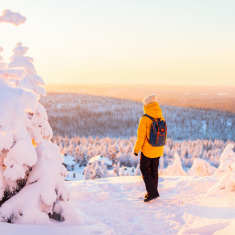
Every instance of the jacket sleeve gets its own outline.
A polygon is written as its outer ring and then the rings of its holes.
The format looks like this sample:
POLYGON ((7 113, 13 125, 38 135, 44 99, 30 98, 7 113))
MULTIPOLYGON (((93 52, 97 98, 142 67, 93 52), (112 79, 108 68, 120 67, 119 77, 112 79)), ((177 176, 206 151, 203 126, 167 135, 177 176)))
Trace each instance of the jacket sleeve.
POLYGON ((137 133, 137 138, 134 149, 134 153, 138 154, 139 152, 140 151, 141 151, 144 144, 145 140, 147 136, 146 119, 144 117, 140 117, 142 118, 140 119, 138 128, 137 133))

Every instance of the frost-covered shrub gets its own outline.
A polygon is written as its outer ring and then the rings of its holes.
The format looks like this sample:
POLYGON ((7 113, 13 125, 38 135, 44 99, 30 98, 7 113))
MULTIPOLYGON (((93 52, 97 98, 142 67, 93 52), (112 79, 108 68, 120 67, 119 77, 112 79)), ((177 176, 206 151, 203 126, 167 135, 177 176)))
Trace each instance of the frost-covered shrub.
MULTIPOLYGON (((228 143, 235 147, 235 142, 229 141, 229 142, 205 140, 185 141, 178 142, 168 139, 167 145, 165 147, 164 156, 160 158, 159 169, 160 167, 160 175, 190 175, 205 176, 213 174, 217 166, 222 165, 218 168, 220 169, 225 162, 220 160, 224 156, 223 150, 228 143), (175 152, 177 152, 178 157, 175 158, 175 152), (176 167, 180 165, 180 168, 176 167)), ((53 139, 63 150, 66 153, 72 152, 76 153, 75 158, 77 163, 76 167, 83 166, 87 166, 88 161, 93 157, 92 154, 97 155, 101 155, 112 161, 112 175, 110 175, 111 171, 108 171, 108 176, 133 175, 129 169, 133 167, 135 168, 135 175, 140 175, 141 173, 139 167, 139 157, 134 156, 132 152, 132 148, 135 142, 135 136, 129 139, 89 137, 90 138, 80 137, 66 138, 58 136, 53 139)))
POLYGON ((96 156, 92 158, 91 158, 88 163, 85 169, 84 170, 84 175, 85 179, 89 179, 102 178, 107 176, 107 171, 112 165, 112 160, 111 162, 108 158, 101 156, 96 156))
POLYGON ((45 91, 43 87, 44 81, 37 75, 32 58, 25 56, 28 49, 19 42, 14 50, 9 64, 0 62, 0 165, 0 221, 15 223, 39 223, 49 221, 49 217, 59 220, 64 220, 68 204, 69 196, 64 185, 64 179, 66 171, 62 164, 63 160, 57 145, 51 142, 52 134, 52 130, 49 124, 46 110, 39 102, 40 95, 44 95, 45 91))
MULTIPOLYGON (((102 155, 112 161, 112 166, 115 172, 112 174, 117 175, 120 173, 118 167, 125 167, 129 168, 132 167, 136 168, 136 175, 140 175, 139 166, 138 168, 139 157, 133 156, 133 148, 136 138, 135 136, 128 139, 115 138, 105 137, 107 138, 91 137, 86 138, 78 136, 70 138, 66 137, 56 136, 52 140, 59 145, 65 154, 71 154, 74 156, 77 167, 82 167, 87 166, 88 162, 93 156, 102 155)), ((220 157, 225 147, 229 143, 235 145, 235 142, 229 141, 230 142, 225 142, 218 140, 213 141, 209 140, 181 141, 179 142, 168 139, 167 143, 164 150, 164 156, 160 158, 160 173, 163 174, 167 167, 172 165, 174 161, 175 151, 179 155, 181 162, 182 168, 190 174, 197 175, 210 175, 214 168, 220 166, 220 157)))
POLYGON ((132 176, 136 175, 136 168, 132 167, 124 167, 124 166, 120 168, 119 171, 119 175, 122 176, 132 176))
POLYGON ((120 163, 116 161, 115 160, 112 166, 113 166, 113 175, 116 176, 120 176, 119 172, 120 168, 120 163))
POLYGON ((141 176, 140 166, 140 162, 138 162, 135 172, 135 175, 139 176, 140 174, 141 176))
MULTIPOLYGON (((127 139, 114 138, 110 138, 89 137, 87 138, 78 136, 70 138, 66 137, 58 136, 53 137, 53 141, 58 144, 65 154, 73 156, 77 162, 78 166, 86 166, 90 158, 97 155, 101 155, 106 157, 115 162, 119 162, 120 166, 131 167, 137 167, 138 161, 138 157, 134 156, 132 151, 134 143, 135 143, 136 137, 132 137, 127 139)), ((164 155, 161 159, 161 168, 165 168, 173 162, 175 151, 179 154, 182 164, 184 169, 190 169, 192 166, 195 159, 201 159, 205 160, 215 167, 218 167, 220 163, 220 157, 227 143, 222 141, 215 140, 215 141, 206 140, 184 141, 179 142, 168 139, 167 144, 164 150, 164 155)), ((230 141, 231 143, 235 144, 235 143, 230 141)))

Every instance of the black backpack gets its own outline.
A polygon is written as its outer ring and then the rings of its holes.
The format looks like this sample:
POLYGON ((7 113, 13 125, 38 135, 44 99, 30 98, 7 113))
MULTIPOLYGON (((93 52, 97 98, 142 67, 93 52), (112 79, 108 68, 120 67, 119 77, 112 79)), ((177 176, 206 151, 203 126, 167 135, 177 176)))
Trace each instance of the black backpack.
POLYGON ((166 144, 167 130, 167 126, 165 121, 160 119, 160 118, 155 119, 150 116, 146 114, 142 115, 145 116, 152 120, 152 122, 150 130, 150 135, 151 136, 147 137, 149 144, 156 147, 157 146, 163 146, 166 144))

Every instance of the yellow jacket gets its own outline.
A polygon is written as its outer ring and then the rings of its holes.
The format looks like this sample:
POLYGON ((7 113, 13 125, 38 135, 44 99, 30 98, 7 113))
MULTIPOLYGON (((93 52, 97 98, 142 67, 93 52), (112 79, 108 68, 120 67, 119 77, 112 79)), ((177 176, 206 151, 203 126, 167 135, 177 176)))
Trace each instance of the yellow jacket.
MULTIPOLYGON (((150 128, 152 123, 151 119, 143 115, 140 119, 138 128, 137 133, 137 138, 136 143, 134 149, 134 153, 138 154, 140 150, 146 157, 151 158, 156 158, 162 156, 164 151, 164 146, 163 146, 158 147, 150 145, 147 139, 147 135, 149 138, 150 132, 150 128)), ((164 120, 161 109, 158 103, 156 102, 155 102, 145 105, 144 106, 144 113, 154 118, 160 118, 164 120)))

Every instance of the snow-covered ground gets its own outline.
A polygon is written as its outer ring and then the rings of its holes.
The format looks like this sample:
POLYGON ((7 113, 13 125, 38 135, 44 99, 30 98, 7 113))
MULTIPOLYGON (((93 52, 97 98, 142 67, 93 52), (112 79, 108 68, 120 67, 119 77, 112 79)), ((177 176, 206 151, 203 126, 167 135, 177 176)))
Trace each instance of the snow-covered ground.
POLYGON ((129 176, 127 177, 118 177, 79 181, 66 183, 71 193, 71 202, 73 207, 77 210, 79 217, 67 223, 61 223, 51 222, 51 224, 37 225, 22 225, 8 224, 4 223, 0 224, 0 234, 8 235, 21 234, 27 235, 31 234, 38 235, 52 235, 96 234, 121 234, 139 234, 153 234, 166 235, 177 234, 181 235, 192 234, 196 234, 233 235, 235 230, 235 207, 234 192, 217 191, 216 193, 211 194, 209 189, 218 181, 215 176, 204 177, 186 176, 161 177, 159 186, 160 198, 148 203, 144 203, 142 199, 145 192, 144 184, 140 176, 129 176))

